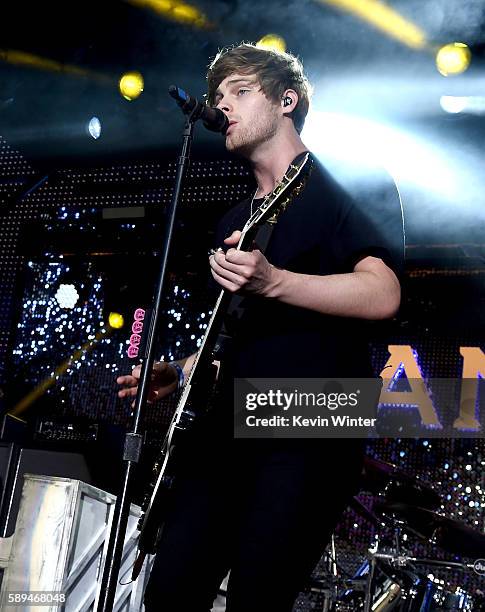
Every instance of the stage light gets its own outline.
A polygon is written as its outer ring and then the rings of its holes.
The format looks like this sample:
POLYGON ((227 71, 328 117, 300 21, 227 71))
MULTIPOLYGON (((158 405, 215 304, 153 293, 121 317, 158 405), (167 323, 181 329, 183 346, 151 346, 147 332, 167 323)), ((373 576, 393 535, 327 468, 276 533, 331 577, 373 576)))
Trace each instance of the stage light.
POLYGON ((426 34, 419 27, 382 1, 378 0, 318 0, 322 3, 328 4, 351 13, 371 24, 385 33, 412 48, 419 49, 425 49, 428 45, 426 34))
POLYGON ((130 101, 134 100, 140 96, 144 89, 144 79, 140 72, 133 71, 123 74, 119 81, 119 88, 120 92, 124 98, 130 101))
POLYGON ((479 115, 485 115, 485 96, 442 96, 440 99, 440 104, 443 110, 449 113, 457 114, 458 113, 465 113, 479 115))
POLYGON ((23 51, 12 49, 2 49, 0 52, 0 60, 15 65, 22 65, 41 70, 53 72, 58 72, 91 79, 107 84, 112 83, 112 77, 105 75, 73 65, 66 64, 46 57, 39 56, 23 51))
POLYGON ((440 104, 443 110, 449 113, 459 113, 463 111, 466 107, 466 102, 467 98, 462 96, 441 96, 440 100, 440 104))
POLYGON ((95 116, 93 116, 89 121, 87 126, 87 130, 88 132, 92 137, 95 140, 99 138, 101 134, 101 123, 99 119, 95 116))
POLYGON ((280 36, 276 34, 267 34, 260 39, 256 44, 256 47, 263 49, 272 50, 283 52, 287 51, 286 50, 286 43, 284 39, 280 36))
POLYGON ((206 16, 196 7, 180 0, 125 0, 131 4, 138 7, 151 10, 156 13, 177 22, 189 24, 197 27, 206 29, 213 28, 213 24, 209 22, 206 16))
POLYGON ((325 159, 359 167, 379 165, 385 168, 396 182, 420 187, 445 198, 456 198, 460 196, 459 171, 454 160, 449 160, 444 152, 438 145, 434 146, 419 136, 404 131, 394 126, 384 124, 361 117, 334 113, 311 111, 308 116, 302 134, 303 140, 310 150, 325 159))
POLYGON ((124 323, 124 318, 122 314, 114 312, 110 312, 108 319, 109 326, 114 329, 119 329, 123 327, 124 323))
POLYGON ((75 363, 79 364, 84 360, 87 353, 93 349, 102 338, 109 333, 104 328, 96 333, 94 337, 84 344, 62 363, 33 389, 17 403, 9 414, 16 415, 22 413, 58 381, 59 377, 70 370, 75 363))
POLYGON ((198 10, 194 7, 186 4, 181 3, 174 6, 172 10, 174 16, 177 21, 192 23, 197 22, 200 14, 198 10))
POLYGON ((79 298, 79 295, 74 285, 72 284, 60 284, 60 285, 55 295, 56 300, 61 308, 69 309, 73 309, 79 298))
POLYGON ((447 76, 461 74, 469 67, 471 60, 471 51, 465 43, 455 42, 446 45, 440 48, 436 55, 436 65, 438 70, 443 76, 447 76))

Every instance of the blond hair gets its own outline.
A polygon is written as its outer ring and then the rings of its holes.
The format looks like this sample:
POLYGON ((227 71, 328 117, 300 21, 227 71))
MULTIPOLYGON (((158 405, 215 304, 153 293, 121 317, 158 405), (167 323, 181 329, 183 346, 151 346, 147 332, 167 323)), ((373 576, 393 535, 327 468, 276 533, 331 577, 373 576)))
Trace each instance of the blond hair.
POLYGON ((256 76, 263 92, 268 99, 279 104, 286 89, 293 89, 298 95, 299 99, 295 109, 287 115, 292 118, 296 130, 300 133, 303 127, 306 116, 308 112, 312 88, 304 72, 302 64, 298 58, 289 53, 259 48, 249 43, 243 43, 237 46, 229 47, 221 50, 210 63, 207 74, 208 87, 207 102, 212 107, 215 103, 215 97, 217 88, 223 80, 232 74, 252 75, 256 76))

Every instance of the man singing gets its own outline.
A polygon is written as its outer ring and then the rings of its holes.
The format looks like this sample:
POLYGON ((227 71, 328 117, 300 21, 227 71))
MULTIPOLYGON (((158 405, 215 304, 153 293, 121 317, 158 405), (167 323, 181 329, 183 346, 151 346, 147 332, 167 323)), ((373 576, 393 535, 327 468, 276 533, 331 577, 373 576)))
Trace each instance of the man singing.
MULTIPOLYGON (((208 103, 220 109, 230 120, 224 141, 228 150, 249 160, 257 185, 254 195, 227 212, 217 230, 217 246, 226 245, 208 259, 213 279, 229 292, 244 296, 242 316, 232 327, 232 341, 221 367, 222 398, 191 433, 190 444, 180 452, 180 464, 155 562, 145 596, 146 611, 209 612, 223 577, 230 571, 227 594, 227 612, 290 612, 296 597, 318 561, 349 499, 356 491, 362 463, 363 447, 362 440, 305 439, 234 439, 232 427, 233 377, 321 378, 373 376, 367 345, 368 321, 393 317, 400 304, 400 286, 397 276, 401 266, 399 251, 389 248, 389 237, 380 236, 378 219, 368 218, 316 159, 302 189, 279 216, 264 253, 257 248, 247 252, 236 249, 245 222, 282 179, 291 164, 300 164, 308 151, 299 136, 309 107, 310 87, 300 62, 292 55, 243 44, 220 52, 208 68, 208 103)), ((155 362, 150 399, 162 398, 179 388, 192 367, 195 354, 174 363, 155 362)), ((119 377, 119 397, 135 397, 140 373, 138 366, 131 375, 119 377)))

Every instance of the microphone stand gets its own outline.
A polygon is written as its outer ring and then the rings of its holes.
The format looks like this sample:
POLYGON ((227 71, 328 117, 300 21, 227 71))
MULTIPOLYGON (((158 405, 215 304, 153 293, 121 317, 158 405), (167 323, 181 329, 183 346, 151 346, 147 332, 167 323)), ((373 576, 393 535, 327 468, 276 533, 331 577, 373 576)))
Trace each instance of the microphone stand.
POLYGON ((200 106, 198 105, 187 115, 183 132, 183 140, 177 168, 175 186, 168 212, 161 258, 161 265, 154 303, 151 312, 151 318, 143 355, 139 385, 134 408, 132 431, 126 433, 123 454, 124 468, 121 493, 117 496, 113 514, 108 544, 96 612, 111 612, 113 608, 130 508, 130 501, 128 491, 132 476, 140 457, 142 446, 142 437, 140 427, 149 389, 158 327, 168 258, 177 208, 181 192, 182 182, 189 163, 195 121, 200 117, 200 106))

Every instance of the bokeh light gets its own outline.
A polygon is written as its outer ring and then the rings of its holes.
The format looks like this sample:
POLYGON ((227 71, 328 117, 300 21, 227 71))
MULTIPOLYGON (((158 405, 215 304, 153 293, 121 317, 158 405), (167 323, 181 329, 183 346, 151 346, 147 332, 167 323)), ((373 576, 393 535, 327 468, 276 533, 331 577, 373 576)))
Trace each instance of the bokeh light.
POLYGON ((87 128, 88 133, 92 136, 92 138, 96 140, 100 137, 102 129, 101 127, 101 123, 98 117, 94 116, 93 116, 88 123, 87 128))
POLYGON ((109 324, 111 328, 115 329, 119 329, 123 327, 124 323, 124 318, 122 314, 115 312, 110 312, 108 319, 109 324))
POLYGON ((471 51, 465 43, 458 42, 454 42, 441 47, 437 53, 436 58, 436 65, 438 70, 443 76, 447 76, 461 74, 469 67, 471 60, 471 51))
POLYGON ((286 52, 286 43, 284 39, 280 36, 276 34, 267 34, 260 39, 256 44, 256 47, 263 49, 273 50, 282 52, 286 52))
POLYGON ((130 101, 134 100, 140 96, 144 89, 144 80, 142 74, 136 71, 126 72, 128 73, 123 74, 119 81, 119 88, 120 92, 124 98, 130 101))
POLYGON ((56 300, 61 308, 69 309, 73 309, 79 298, 79 295, 74 285, 72 284, 60 284, 60 285, 55 295, 56 300))

